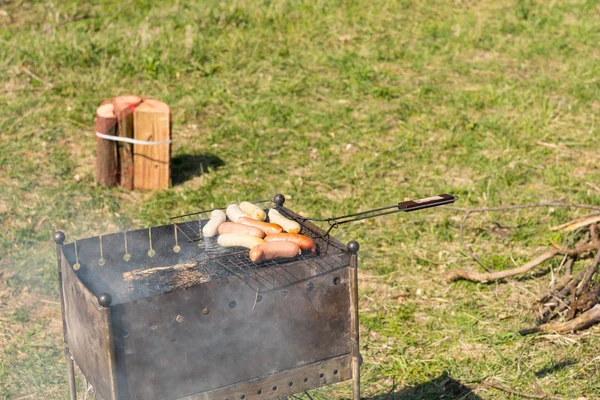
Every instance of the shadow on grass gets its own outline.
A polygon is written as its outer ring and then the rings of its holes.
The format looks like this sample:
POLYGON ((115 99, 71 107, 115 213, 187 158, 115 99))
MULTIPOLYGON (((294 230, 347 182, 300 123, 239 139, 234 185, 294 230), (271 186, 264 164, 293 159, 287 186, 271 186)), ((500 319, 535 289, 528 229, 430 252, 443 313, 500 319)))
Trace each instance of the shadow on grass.
POLYGON ((392 390, 391 393, 378 395, 368 398, 368 400, 459 400, 483 400, 478 396, 468 387, 449 376, 447 372, 439 376, 421 384, 401 389, 392 390))
POLYGON ((224 161, 215 155, 207 153, 202 153, 198 154, 182 154, 175 156, 172 160, 172 182, 174 186, 201 175, 210 170, 214 170, 224 165, 224 161))
POLYGON ((577 364, 577 361, 573 359, 568 358, 556 363, 553 361, 539 370, 534 372, 534 375, 539 378, 544 377, 548 375, 553 374, 561 370, 569 367, 573 365, 577 364))

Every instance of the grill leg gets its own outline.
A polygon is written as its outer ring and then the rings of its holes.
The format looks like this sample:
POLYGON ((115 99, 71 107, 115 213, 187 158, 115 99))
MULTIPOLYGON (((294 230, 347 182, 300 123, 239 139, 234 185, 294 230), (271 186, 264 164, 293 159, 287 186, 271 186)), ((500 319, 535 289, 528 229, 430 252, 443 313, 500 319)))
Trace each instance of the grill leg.
POLYGON ((360 400, 360 363, 359 330, 359 313, 358 290, 358 267, 357 252, 359 247, 357 242, 352 242, 348 243, 348 248, 351 253, 350 264, 350 283, 351 315, 351 335, 352 357, 351 367, 353 384, 352 383, 353 393, 352 400, 360 400))
POLYGON ((62 248, 66 237, 63 232, 57 231, 54 235, 54 240, 56 244, 56 248, 58 272, 59 291, 61 303, 61 312, 63 327, 63 336, 65 347, 65 353, 67 364, 67 374, 69 390, 70 400, 77 400, 75 375, 74 366, 74 362, 68 349, 67 334, 67 328, 65 316, 64 295, 63 291, 62 268, 62 248))
POLYGON ((74 368, 74 363, 69 352, 65 352, 67 363, 67 372, 69 391, 70 400, 77 400, 76 387, 75 373, 74 368))

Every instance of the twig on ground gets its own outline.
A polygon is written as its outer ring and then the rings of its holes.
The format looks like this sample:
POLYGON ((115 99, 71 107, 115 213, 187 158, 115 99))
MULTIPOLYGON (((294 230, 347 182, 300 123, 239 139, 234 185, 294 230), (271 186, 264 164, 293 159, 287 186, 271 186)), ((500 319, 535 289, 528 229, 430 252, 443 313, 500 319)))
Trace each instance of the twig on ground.
POLYGON ((473 271, 463 270, 459 270, 451 271, 446 274, 446 280, 451 281, 463 279, 485 283, 487 282, 494 281, 521 274, 530 270, 542 263, 554 257, 559 254, 559 249, 554 249, 546 252, 520 267, 508 270, 486 273, 481 273, 473 271))
POLYGON ((585 209, 589 209, 597 211, 600 211, 600 206, 595 206, 586 204, 582 204, 565 202, 544 202, 542 203, 528 204, 492 207, 472 208, 471 209, 467 208, 451 206, 443 206, 444 209, 467 212, 472 213, 485 212, 502 211, 522 209, 532 208, 551 207, 568 207, 585 209))
POLYGON ((489 272, 493 271, 488 267, 475 255, 470 246, 466 245, 465 245, 463 233, 465 223, 468 218, 470 214, 470 211, 466 211, 464 216, 461 222, 459 233, 459 237, 461 246, 468 252, 472 259, 478 263, 484 269, 489 272))
POLYGON ((586 184, 590 187, 594 189, 595 190, 600 193, 600 187, 595 184, 591 182, 587 182, 586 184))
POLYGON ((543 332, 546 333, 561 333, 574 332, 588 328, 600 322, 600 304, 596 304, 595 306, 568 322, 555 324, 545 324, 528 329, 521 330, 519 333, 524 336, 526 335, 543 332))
POLYGON ((550 230, 553 231, 561 230, 572 231, 588 226, 595 223, 600 222, 600 214, 593 214, 588 216, 569 221, 565 223, 558 225, 550 227, 550 230))
MULTIPOLYGON (((557 295, 565 286, 567 286, 573 277, 570 275, 566 275, 561 279, 546 292, 537 297, 539 298, 536 300, 541 303, 552 297, 557 295)), ((573 259, 569 259, 569 261, 571 260, 573 259)))
POLYGON ((549 250, 520 267, 512 269, 488 273, 479 273, 474 271, 462 270, 449 271, 446 275, 446 280, 451 281, 463 279, 485 283, 498 280, 517 275, 522 274, 532 269, 538 265, 558 255, 564 255, 575 256, 589 251, 595 249, 595 246, 591 244, 586 244, 573 249, 553 249, 549 250))
POLYGON ((487 381, 483 381, 482 384, 486 386, 500 390, 508 393, 526 398, 535 399, 560 400, 567 400, 567 398, 559 396, 551 395, 544 392, 537 394, 531 394, 517 391, 502 385, 495 383, 487 381))
POLYGON ((21 70, 34 79, 46 85, 47 87, 52 88, 54 87, 54 84, 46 80, 45 80, 34 73, 26 67, 25 66, 21 66, 21 70))
POLYGON ((595 210, 600 212, 600 207, 590 205, 565 202, 543 202, 545 203, 502 206, 494 207, 470 208, 472 209, 467 208, 451 206, 442 207, 445 209, 466 212, 461 222, 459 232, 459 236, 461 247, 467 251, 473 260, 488 272, 492 272, 492 270, 487 266, 475 255, 470 246, 465 244, 463 232, 466 221, 472 213, 489 212, 515 210, 531 208, 550 207, 569 207, 595 210))
POLYGON ((51 25, 44 28, 43 32, 46 32, 53 28, 57 28, 70 23, 87 19, 92 19, 99 18, 99 16, 94 16, 89 14, 89 12, 83 12, 85 13, 79 15, 75 15, 62 21, 61 21, 55 25, 51 25))
POLYGON ((574 153, 585 155, 594 158, 600 158, 600 156, 594 152, 577 149, 572 148, 565 146, 567 145, 550 143, 539 141, 537 143, 538 145, 546 147, 569 152, 574 153))

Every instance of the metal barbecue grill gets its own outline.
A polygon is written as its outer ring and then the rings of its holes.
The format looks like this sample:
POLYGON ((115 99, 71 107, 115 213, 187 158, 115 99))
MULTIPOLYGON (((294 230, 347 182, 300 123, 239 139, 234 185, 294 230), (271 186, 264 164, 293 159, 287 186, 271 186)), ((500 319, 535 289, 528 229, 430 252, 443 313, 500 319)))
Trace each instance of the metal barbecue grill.
POLYGON ((335 218, 319 219, 304 218, 283 206, 285 198, 278 194, 273 201, 255 202, 263 208, 274 207, 287 217, 301 223, 301 234, 312 237, 318 247, 315 253, 305 252, 292 259, 252 263, 246 249, 220 247, 215 238, 204 238, 201 233, 211 210, 171 218, 173 224, 88 238, 64 244, 65 234, 56 232, 57 252, 65 344, 71 400, 76 400, 74 363, 95 389, 96 398, 110 400, 137 399, 234 400, 280 398, 326 385, 353 379, 353 399, 359 399, 359 371, 357 255, 358 243, 353 241, 344 246, 329 233, 343 223, 395 212, 410 211, 455 202, 456 196, 443 195, 335 218), (323 230, 311 221, 327 222, 330 228, 323 230))

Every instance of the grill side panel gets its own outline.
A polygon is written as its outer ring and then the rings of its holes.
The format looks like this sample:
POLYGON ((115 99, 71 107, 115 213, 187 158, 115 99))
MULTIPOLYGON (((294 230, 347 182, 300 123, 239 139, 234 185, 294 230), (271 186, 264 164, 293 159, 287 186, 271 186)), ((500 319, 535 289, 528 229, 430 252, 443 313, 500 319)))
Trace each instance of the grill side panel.
POLYGON ((255 279, 268 279, 269 275, 261 277, 227 277, 182 290, 142 300, 116 305, 112 309, 112 324, 117 356, 116 363, 119 374, 119 399, 176 399, 267 376, 276 372, 296 368, 351 353, 350 338, 349 258, 345 253, 326 257, 328 269, 321 268, 318 262, 300 262, 270 269, 269 273, 275 277, 292 273, 298 278, 297 283, 275 291, 259 293, 247 283, 255 279))
POLYGON ((66 337, 68 348, 72 357, 82 372, 94 386, 100 398, 110 400, 114 398, 113 366, 111 361, 112 347, 109 324, 110 309, 99 306, 97 298, 84 285, 76 275, 64 256, 61 261, 63 294, 65 299, 64 314, 66 325, 66 337))

